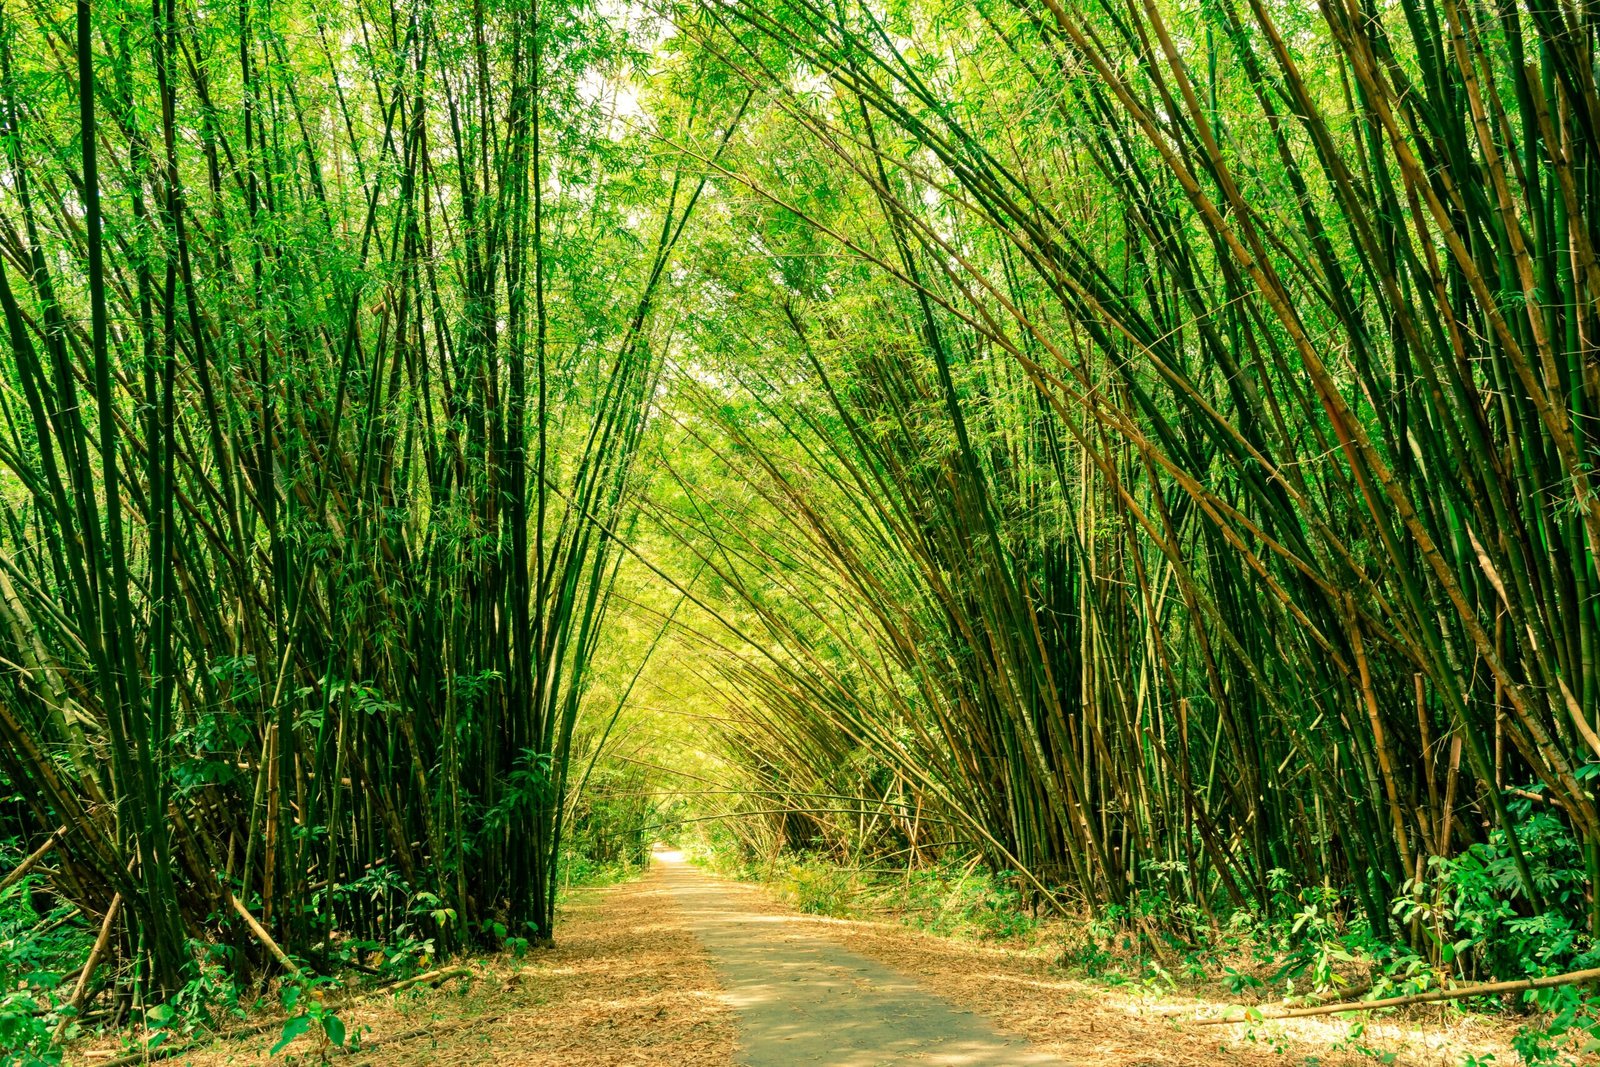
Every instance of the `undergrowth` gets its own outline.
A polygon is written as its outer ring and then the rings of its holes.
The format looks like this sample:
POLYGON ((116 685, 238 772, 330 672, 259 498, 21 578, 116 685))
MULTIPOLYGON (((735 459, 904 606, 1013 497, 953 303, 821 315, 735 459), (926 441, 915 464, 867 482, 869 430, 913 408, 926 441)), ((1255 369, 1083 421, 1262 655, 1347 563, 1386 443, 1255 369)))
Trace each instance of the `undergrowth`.
MULTIPOLYGON (((264 987, 243 987, 233 979, 226 946, 190 941, 188 979, 176 994, 160 1002, 134 1003, 119 999, 92 1018, 68 1021, 67 1039, 118 1032, 126 1051, 155 1050, 226 1023, 281 1012, 286 1020, 272 1050, 275 1056, 292 1047, 322 1061, 356 1045, 360 1035, 348 1033, 330 995, 351 982, 407 979, 441 963, 437 934, 458 919, 433 893, 411 891, 387 868, 376 868, 359 881, 338 888, 343 895, 393 893, 406 902, 393 936, 382 941, 347 939, 330 941, 316 961, 300 961, 305 970, 300 978, 284 977, 264 987)), ((97 930, 78 910, 45 890, 39 874, 31 874, 0 894, 0 1067, 48 1067, 62 1062, 62 1050, 52 1042, 97 930)), ((575 851, 564 855, 558 897, 563 903, 574 893, 638 877, 646 860, 638 853, 614 854, 601 861, 575 851)), ((492 921, 469 940, 521 956, 532 949, 532 938, 492 921)), ((12 870, 23 858, 20 850, 0 847, 0 872, 12 870)))
MULTIPOLYGON (((42 891, 38 875, 31 874, 0 893, 0 1065, 55 1063, 61 1058, 48 1048, 55 1021, 48 1014, 58 1000, 68 998, 77 972, 95 937, 75 908, 42 891)), ((11 871, 24 858, 19 848, 0 848, 0 871, 11 871)))

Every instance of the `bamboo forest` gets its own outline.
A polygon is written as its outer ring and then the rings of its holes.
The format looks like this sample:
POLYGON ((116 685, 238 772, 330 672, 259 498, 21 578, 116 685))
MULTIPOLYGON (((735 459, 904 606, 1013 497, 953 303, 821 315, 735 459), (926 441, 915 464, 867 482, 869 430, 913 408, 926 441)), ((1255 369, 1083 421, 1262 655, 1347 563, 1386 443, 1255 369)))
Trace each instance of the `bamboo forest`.
POLYGON ((1600 7, 1572 0, 0 0, 0 1063, 745 1064, 1578 1064, 1600 1047, 1600 7))

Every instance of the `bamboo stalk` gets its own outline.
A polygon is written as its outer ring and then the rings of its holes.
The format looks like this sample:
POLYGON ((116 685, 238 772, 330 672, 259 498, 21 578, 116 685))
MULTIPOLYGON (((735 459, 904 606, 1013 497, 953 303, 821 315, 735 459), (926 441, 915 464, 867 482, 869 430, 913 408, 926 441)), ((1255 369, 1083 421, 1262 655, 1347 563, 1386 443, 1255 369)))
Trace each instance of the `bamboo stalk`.
POLYGON ((1255 1017, 1190 1020, 1199 1025, 1215 1025, 1296 1018, 1398 1007, 1514 992, 1518 992, 1580 984, 1600 979, 1600 968, 1592 968, 1563 974, 1518 980, 1482 983, 1376 1000, 1349 1002, 1257 1013, 1255 1017))
POLYGON ((54 849, 65 839, 66 827, 62 826, 55 831, 39 846, 0 881, 0 893, 23 879, 54 849))
POLYGON ((113 925, 121 906, 121 895, 114 895, 108 906, 90 953, 81 970, 67 1005, 68 1012, 57 1025, 52 1036, 52 1042, 58 1044, 62 1041, 73 1019, 80 1015, 87 1001, 91 981, 97 968, 109 950, 113 925))
POLYGON ((278 963, 292 976, 298 978, 304 976, 302 971, 254 917, 237 897, 230 893, 230 902, 233 909, 239 916, 253 936, 264 946, 278 963))

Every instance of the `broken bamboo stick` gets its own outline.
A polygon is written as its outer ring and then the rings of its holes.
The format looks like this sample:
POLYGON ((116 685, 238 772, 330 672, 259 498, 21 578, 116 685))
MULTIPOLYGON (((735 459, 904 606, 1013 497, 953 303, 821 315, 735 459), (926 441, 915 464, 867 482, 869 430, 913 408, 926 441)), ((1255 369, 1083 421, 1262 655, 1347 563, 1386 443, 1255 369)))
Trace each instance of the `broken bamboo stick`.
POLYGON ((1589 981, 1600 980, 1600 967, 1530 979, 1484 983, 1369 1001, 1342 1002, 1314 1007, 1263 1012, 1236 1017, 1196 1019, 1191 1021, 1200 1025, 1216 1025, 1298 1018, 1355 1011, 1364 1011, 1511 992, 1516 992, 1578 984, 1589 981))
POLYGON ((0 892, 6 890, 26 876, 40 861, 64 839, 67 827, 62 826, 52 833, 41 846, 32 853, 16 868, 0 882, 0 892))
POLYGON ((471 968, 463 966, 430 971, 401 980, 381 989, 385 993, 396 993, 421 984, 436 986, 455 978, 468 976, 473 973, 471 968))
POLYGON ((298 978, 302 976, 302 971, 283 950, 236 896, 230 892, 229 897, 234 909, 240 916, 253 935, 265 946, 276 960, 292 975, 298 978))
POLYGON ((52 1043, 60 1044, 73 1018, 77 1017, 85 1002, 94 972, 108 950, 114 921, 121 904, 121 894, 116 894, 112 898, 89 956, 81 972, 68 1005, 70 1013, 63 1016, 52 1035, 52 1043))

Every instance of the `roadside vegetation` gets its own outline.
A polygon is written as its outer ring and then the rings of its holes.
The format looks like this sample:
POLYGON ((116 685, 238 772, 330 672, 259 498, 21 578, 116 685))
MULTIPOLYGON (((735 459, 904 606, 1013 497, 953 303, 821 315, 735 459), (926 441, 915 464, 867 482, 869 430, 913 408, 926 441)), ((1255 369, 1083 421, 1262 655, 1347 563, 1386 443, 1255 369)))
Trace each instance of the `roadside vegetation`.
MULTIPOLYGON (((1273 1046, 1286 1038, 1271 1028, 1269 1011, 1420 995, 1439 989, 1439 977, 1422 954, 1374 938, 1331 893, 1279 890, 1268 913, 1235 912, 1225 925, 1203 929, 1189 940, 1170 936, 1171 909, 1160 900, 1144 900, 1134 908, 1065 914, 1031 905, 1015 872, 992 873, 955 858, 915 868, 854 868, 814 853, 787 853, 773 860, 742 860, 705 842, 693 850, 697 860, 723 876, 763 884, 782 903, 802 913, 835 919, 898 924, 927 934, 978 944, 1033 963, 1037 972, 1128 997, 1181 1026, 1226 1016, 1241 1021, 1223 1040, 1273 1046), (1159 948, 1145 934, 1161 931, 1159 948)), ((1533 993, 1507 992, 1334 1018, 1337 1030, 1296 1041, 1345 1052, 1365 1049, 1378 1061, 1418 1043, 1405 1035, 1471 1033, 1471 1042, 1528 1064, 1583 1063, 1599 1048, 1586 996, 1565 987, 1533 993), (1387 1042, 1366 1039, 1369 1027, 1398 1023, 1387 1042)), ((1552 942, 1517 932, 1523 924, 1494 924, 1489 937, 1506 953, 1498 973, 1538 973, 1550 960, 1552 942)), ((1502 909, 1481 887, 1476 891, 1451 878, 1450 903, 1462 908, 1502 909)), ((1495 1060, 1464 1054, 1452 1062, 1486 1064, 1495 1060)))

